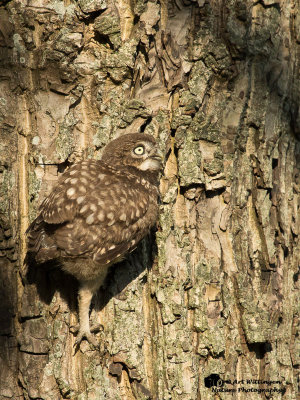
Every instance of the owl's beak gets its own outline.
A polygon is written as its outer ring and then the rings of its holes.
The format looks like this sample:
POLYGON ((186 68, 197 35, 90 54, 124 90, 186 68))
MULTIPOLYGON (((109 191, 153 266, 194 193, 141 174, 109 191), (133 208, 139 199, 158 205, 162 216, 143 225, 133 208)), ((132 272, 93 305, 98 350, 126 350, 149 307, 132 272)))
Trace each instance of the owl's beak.
POLYGON ((163 162, 164 156, 163 152, 159 149, 157 150, 157 154, 161 159, 163 162))
POLYGON ((162 169, 163 165, 163 159, 164 157, 162 152, 158 149, 153 149, 153 150, 148 156, 141 164, 138 168, 144 171, 157 171, 162 169))
POLYGON ((157 149, 155 153, 151 156, 151 158, 156 160, 162 163, 164 159, 164 156, 161 150, 157 149))

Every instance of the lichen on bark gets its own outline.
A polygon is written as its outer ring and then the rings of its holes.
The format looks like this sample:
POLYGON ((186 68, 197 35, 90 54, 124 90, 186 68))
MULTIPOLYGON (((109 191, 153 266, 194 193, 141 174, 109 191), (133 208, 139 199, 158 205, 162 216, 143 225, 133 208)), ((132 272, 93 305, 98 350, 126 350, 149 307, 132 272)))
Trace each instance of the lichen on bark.
MULTIPOLYGON (((285 0, 253 2, 247 1, 211 2, 198 0, 150 2, 119 0, 41 1, 37 3, 9 0, 0 5, 0 90, 0 240, 1 304, 0 399, 78 399, 179 400, 214 399, 216 395, 209 383, 214 379, 280 381, 274 385, 225 383, 224 388, 233 389, 232 398, 247 399, 268 398, 264 393, 237 391, 240 387, 257 389, 276 388, 272 398, 296 400, 299 363, 299 156, 299 57, 298 6, 285 0), (58 270, 24 270, 25 230, 36 214, 39 205, 68 165, 77 159, 89 157, 100 158, 103 146, 118 135, 139 131, 154 135, 165 155, 165 167, 160 186, 161 202, 157 228, 128 259, 113 269, 105 286, 94 301, 90 319, 103 324, 103 330, 98 334, 99 350, 92 350, 85 341, 76 353, 73 348, 74 337, 69 328, 77 322, 76 297, 77 283, 58 270)), ((220 392, 218 396, 225 399, 228 394, 220 392)))

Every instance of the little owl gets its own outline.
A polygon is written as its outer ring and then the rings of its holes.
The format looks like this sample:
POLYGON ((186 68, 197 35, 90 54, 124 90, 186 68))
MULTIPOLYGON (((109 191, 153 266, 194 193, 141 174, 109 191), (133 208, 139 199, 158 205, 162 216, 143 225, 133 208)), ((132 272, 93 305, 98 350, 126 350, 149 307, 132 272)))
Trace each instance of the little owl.
POLYGON ((92 297, 103 283, 107 275, 109 267, 122 259, 124 255, 136 248, 138 242, 146 235, 157 220, 158 208, 158 177, 162 164, 162 157, 152 136, 144 134, 126 134, 110 142, 104 150, 101 161, 95 160, 88 160, 75 163, 60 176, 58 183, 40 206, 38 217, 32 222, 27 231, 28 239, 28 251, 38 264, 54 259, 58 260, 62 269, 79 280, 78 302, 79 306, 79 329, 76 340, 77 345, 85 338, 91 343, 95 344, 95 339, 91 333, 89 321, 89 310, 92 297))

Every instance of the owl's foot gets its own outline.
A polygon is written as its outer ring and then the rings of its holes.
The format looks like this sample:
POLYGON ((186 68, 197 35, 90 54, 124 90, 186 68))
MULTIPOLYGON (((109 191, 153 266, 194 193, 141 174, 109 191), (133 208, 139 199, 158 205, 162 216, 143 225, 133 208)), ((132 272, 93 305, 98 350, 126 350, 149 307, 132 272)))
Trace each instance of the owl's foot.
POLYGON ((96 324, 91 327, 90 330, 82 330, 81 331, 80 326, 78 323, 78 325, 70 327, 70 331, 75 334, 77 334, 76 339, 74 345, 75 347, 79 345, 83 339, 86 339, 89 343, 95 347, 98 347, 99 345, 93 333, 98 333, 104 327, 100 324, 96 324))
POLYGON ((79 346, 81 342, 84 338, 88 341, 90 345, 94 346, 96 349, 99 345, 99 344, 95 337, 91 332, 81 331, 79 329, 74 345, 74 347, 79 346))

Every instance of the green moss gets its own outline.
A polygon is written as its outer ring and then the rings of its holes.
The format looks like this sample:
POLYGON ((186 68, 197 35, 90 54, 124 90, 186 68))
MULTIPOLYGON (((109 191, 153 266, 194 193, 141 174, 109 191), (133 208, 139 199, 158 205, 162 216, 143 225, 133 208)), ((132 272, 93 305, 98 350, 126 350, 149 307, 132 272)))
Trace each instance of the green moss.
POLYGON ((9 204, 9 195, 12 191, 12 189, 15 183, 15 178, 13 172, 7 169, 3 169, 2 173, 0 173, 0 212, 6 216, 9 217, 10 213, 9 204))
POLYGON ((69 128, 71 127, 61 126, 59 130, 59 135, 57 136, 56 143, 56 153, 58 157, 59 160, 64 161, 67 159, 74 149, 74 140, 72 132, 73 131, 69 128))
POLYGON ((36 216, 36 207, 39 196, 39 192, 41 185, 41 180, 37 178, 35 172, 30 171, 28 175, 28 196, 30 201, 29 202, 29 220, 32 221, 36 216))
POLYGON ((174 182, 173 184, 169 186, 167 191, 163 197, 162 198, 163 203, 169 204, 175 202, 177 195, 178 189, 177 182, 174 182))
POLYGON ((248 38, 248 48, 252 54, 265 56, 276 55, 282 39, 278 33, 280 24, 280 11, 273 7, 266 8, 260 4, 255 5, 256 19, 256 23, 255 25, 256 29, 251 30, 250 38, 248 38))
POLYGON ((71 399, 75 397, 76 396, 76 392, 74 392, 71 388, 70 384, 61 378, 58 378, 57 381, 60 392, 64 398, 71 399))
POLYGON ((75 139, 73 133, 73 129, 78 121, 74 116, 72 109, 67 115, 64 120, 64 122, 60 125, 59 129, 59 133, 56 139, 56 152, 58 159, 62 161, 62 162, 66 160, 73 151, 75 147, 75 139))
POLYGON ((132 123, 137 117, 147 118, 151 115, 151 111, 150 110, 146 108, 144 103, 136 99, 133 99, 126 103, 122 109, 122 113, 121 117, 124 122, 128 125, 132 123))
POLYGON ((188 233, 181 229, 177 229, 175 230, 176 238, 176 245, 181 249, 188 248, 187 253, 185 252, 183 252, 182 256, 183 260, 185 258, 187 262, 189 258, 190 245, 191 247, 190 237, 188 233))
POLYGON ((158 239, 161 238, 164 240, 168 237, 171 231, 173 224, 172 212, 172 208, 168 206, 163 207, 163 206, 160 207, 159 218, 159 225, 161 226, 162 230, 163 231, 157 232, 157 235, 158 239))
POLYGON ((107 8, 107 4, 105 0, 78 0, 78 3, 81 9, 84 13, 88 13, 100 10, 103 10, 107 8))
POLYGON ((59 320, 55 320, 53 324, 52 323, 52 328, 51 333, 53 338, 56 339, 61 337, 60 331, 61 333, 61 329, 62 331, 63 322, 59 320))
POLYGON ((262 309, 262 308, 257 306, 257 301, 255 301, 247 304, 247 309, 244 310, 242 317, 242 323, 246 338, 248 343, 262 343, 270 340, 270 338, 275 341, 274 332, 274 328, 271 323, 269 310, 262 309))
POLYGON ((179 99, 179 104, 183 109, 183 113, 188 113, 193 112, 198 108, 200 104, 199 101, 196 96, 191 93, 190 91, 186 90, 182 90, 178 93, 180 94, 179 99))
POLYGON ((147 4, 148 3, 143 0, 135 0, 134 5, 134 14, 139 16, 146 10, 147 4))
POLYGON ((93 144, 97 147, 102 147, 107 143, 108 143, 110 137, 112 133, 113 128, 112 123, 112 118, 108 115, 104 115, 100 123, 101 124, 96 124, 98 125, 96 133, 93 138, 93 144))
POLYGON ((100 35, 107 36, 109 41, 113 45, 114 49, 118 49, 121 45, 122 44, 120 32, 119 18, 116 17, 111 15, 105 15, 107 16, 103 16, 96 18, 94 26, 94 30, 100 34, 100 35))
POLYGON ((180 186, 188 186, 197 183, 204 183, 203 175, 201 169, 201 162, 202 158, 198 143, 193 140, 192 136, 190 130, 184 139, 184 143, 178 153, 178 171, 180 179, 180 186))
POLYGON ((195 309, 194 316, 194 328, 196 332, 205 332, 208 328, 208 324, 206 314, 207 314, 206 305, 203 300, 200 305, 199 308, 195 309))
POLYGON ((108 36, 113 34, 120 33, 119 18, 116 17, 111 15, 105 15, 107 16, 103 16, 96 18, 94 26, 94 30, 104 35, 108 35, 108 36))
POLYGON ((204 171, 209 175, 215 175, 223 171, 223 154, 218 150, 214 152, 214 156, 213 160, 207 161, 209 160, 205 160, 203 167, 204 171))
POLYGON ((179 127, 184 127, 188 126, 191 122, 192 121, 192 117, 188 115, 182 115, 180 109, 177 109, 174 113, 172 118, 171 127, 172 129, 176 129, 179 127))
POLYGON ((194 65, 191 72, 190 78, 188 82, 188 85, 191 93, 196 96, 199 101, 202 102, 205 94, 207 90, 207 88, 209 81, 213 74, 211 70, 208 68, 206 66, 202 61, 197 61, 194 65))
POLYGON ((196 140, 200 139, 215 143, 219 143, 221 139, 221 132, 220 128, 216 124, 211 121, 212 117, 208 118, 201 110, 194 117, 189 129, 191 130, 193 138, 196 140))

